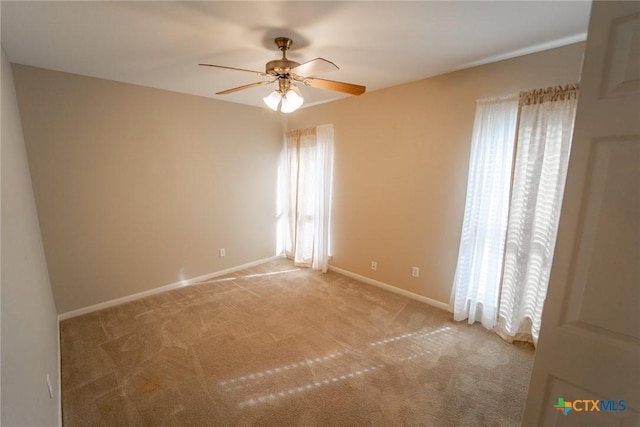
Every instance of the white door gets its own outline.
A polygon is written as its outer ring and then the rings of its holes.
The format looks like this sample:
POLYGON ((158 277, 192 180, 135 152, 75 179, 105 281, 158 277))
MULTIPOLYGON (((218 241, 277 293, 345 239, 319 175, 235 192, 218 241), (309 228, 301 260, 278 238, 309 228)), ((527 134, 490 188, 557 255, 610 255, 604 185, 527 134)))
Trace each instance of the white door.
POLYGON ((557 244, 536 356, 523 419, 523 426, 640 426, 640 1, 593 2, 583 68, 575 127, 557 244))

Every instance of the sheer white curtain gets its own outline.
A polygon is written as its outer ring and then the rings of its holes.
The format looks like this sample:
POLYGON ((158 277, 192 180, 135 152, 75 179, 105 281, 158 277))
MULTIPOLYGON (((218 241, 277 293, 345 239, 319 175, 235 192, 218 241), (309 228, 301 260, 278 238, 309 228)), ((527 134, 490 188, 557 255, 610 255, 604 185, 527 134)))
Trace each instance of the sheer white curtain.
POLYGON ((285 254, 298 265, 320 270, 327 272, 330 253, 330 223, 333 169, 333 125, 329 124, 302 130, 294 130, 287 133, 287 137, 288 201, 288 230, 285 246, 285 254))
POLYGON ((492 329, 496 322, 500 279, 502 270, 504 242, 507 225, 509 194, 518 107, 518 94, 505 97, 479 100, 477 104, 472 141, 464 219, 451 304, 455 320, 461 321, 467 319, 470 324, 479 321, 487 328, 492 329))
POLYGON ((537 342, 543 306, 546 295, 553 256, 565 182, 575 115, 578 89, 577 84, 560 88, 551 88, 520 93, 520 114, 514 175, 506 243, 504 267, 497 332, 508 341, 517 340, 537 342))

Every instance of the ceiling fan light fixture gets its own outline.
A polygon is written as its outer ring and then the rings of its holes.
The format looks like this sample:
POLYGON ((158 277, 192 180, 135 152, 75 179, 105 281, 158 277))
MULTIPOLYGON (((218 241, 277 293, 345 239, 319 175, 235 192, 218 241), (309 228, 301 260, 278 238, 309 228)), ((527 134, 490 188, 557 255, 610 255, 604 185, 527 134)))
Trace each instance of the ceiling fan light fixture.
POLYGON ((286 93, 282 98, 281 112, 285 113, 289 113, 294 111, 301 107, 304 101, 304 100, 300 91, 296 86, 292 86, 286 93))
POLYGON ((263 100, 268 107, 275 111, 277 111, 279 105, 282 98, 280 94, 277 90, 272 91, 268 96, 263 98, 263 100))

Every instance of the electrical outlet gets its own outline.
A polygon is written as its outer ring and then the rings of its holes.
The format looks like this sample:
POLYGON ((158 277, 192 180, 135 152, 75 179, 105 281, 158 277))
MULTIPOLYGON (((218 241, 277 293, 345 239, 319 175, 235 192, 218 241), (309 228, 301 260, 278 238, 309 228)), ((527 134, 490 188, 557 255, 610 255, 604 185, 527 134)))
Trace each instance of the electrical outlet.
POLYGON ((220 248, 219 251, 219 256, 221 257, 225 257, 226 255, 226 249, 224 248, 220 248))
POLYGON ((412 271, 411 273, 412 277, 419 277, 419 267, 412 267, 412 271))
POLYGON ((376 271, 377 271, 377 263, 376 261, 372 261, 371 264, 371 270, 376 271))

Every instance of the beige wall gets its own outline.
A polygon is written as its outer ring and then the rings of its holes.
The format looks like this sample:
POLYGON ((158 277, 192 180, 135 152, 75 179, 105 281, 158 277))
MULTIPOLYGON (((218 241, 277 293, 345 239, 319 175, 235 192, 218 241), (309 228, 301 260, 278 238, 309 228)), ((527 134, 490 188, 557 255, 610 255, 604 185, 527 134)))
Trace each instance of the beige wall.
MULTIPOLYGON (((323 105, 303 109, 289 116, 289 129, 302 128, 324 123, 334 123, 336 140, 333 230, 333 257, 332 265, 400 288, 443 303, 449 302, 456 263, 464 209, 471 137, 476 99, 578 81, 584 43, 568 46, 440 76, 323 105), (411 278, 411 266, 420 267, 420 278, 411 278), (377 272, 370 271, 370 263, 375 260, 379 263, 377 272)), ((327 78, 340 79, 338 74, 327 78)))
POLYGON ((282 141, 282 126, 278 114, 271 111, 203 98, 13 64, 15 81, 50 277, 59 314, 276 255, 275 232, 277 163, 282 141), (225 247, 226 258, 218 257, 218 249, 225 247))
MULTIPOLYGON (((13 66, 51 281, 59 314, 275 255, 275 194, 277 164, 282 135, 282 116, 269 110, 23 66, 13 66), (218 248, 227 248, 227 258, 218 258, 218 248)), ((452 73, 323 105, 305 108, 286 117, 290 129, 326 123, 335 124, 336 154, 333 241, 333 265, 447 304, 455 269, 463 212, 475 99, 578 81, 584 45, 578 44, 452 73), (411 278, 411 266, 420 266, 420 278, 411 278), (378 261, 378 272, 369 270, 372 260, 378 261)))
POLYGON ((53 426, 58 424, 59 416, 58 369, 58 348, 56 311, 50 285, 39 226, 11 69, 3 47, 1 57, 1 164, 0 168, 1 196, 1 240, 0 323, 1 327, 0 366, 1 409, 0 424, 4 426, 53 426), (49 374, 53 393, 52 399, 48 394, 46 379, 49 374))

